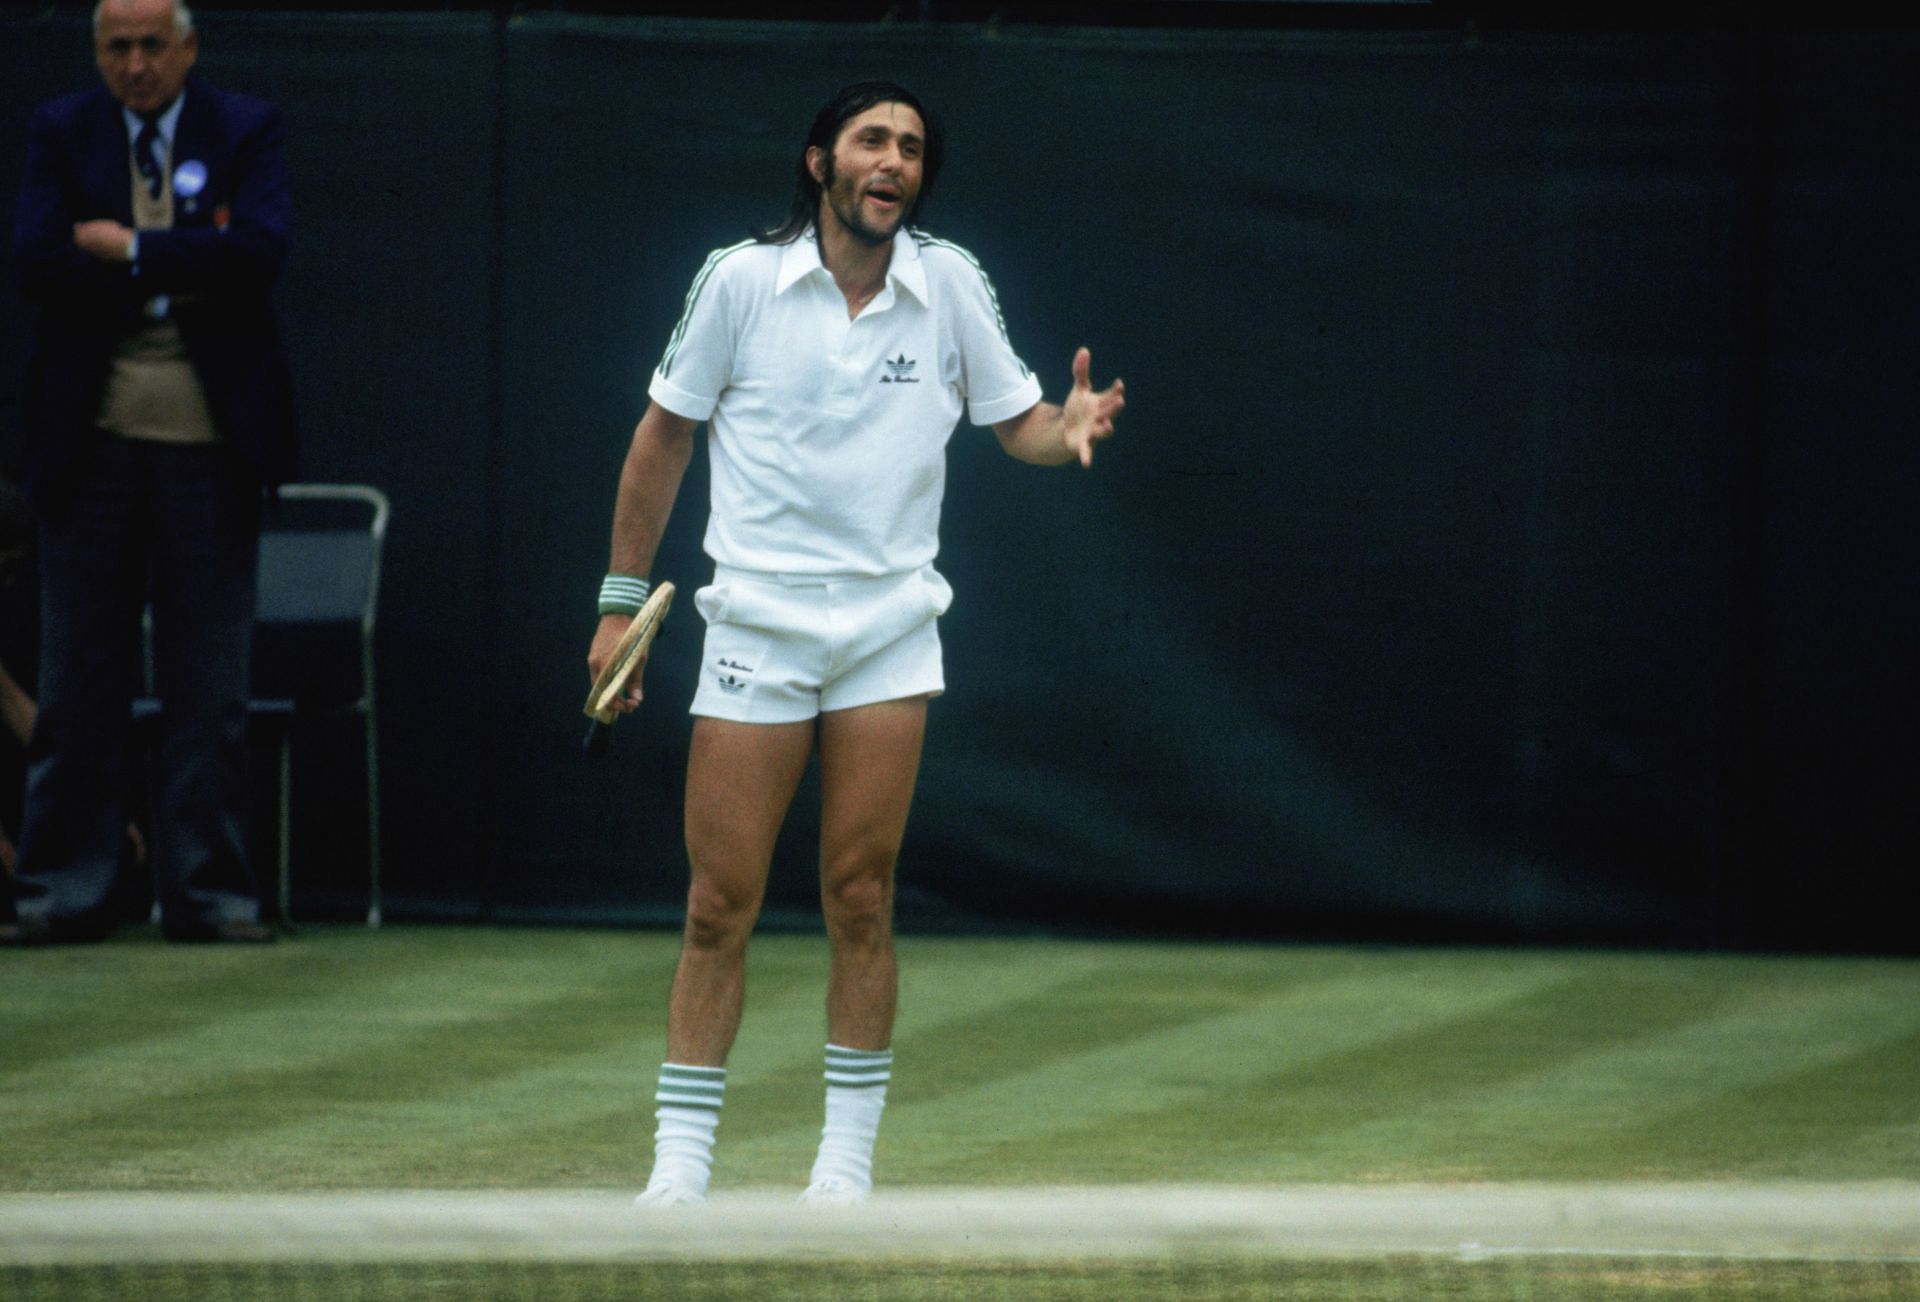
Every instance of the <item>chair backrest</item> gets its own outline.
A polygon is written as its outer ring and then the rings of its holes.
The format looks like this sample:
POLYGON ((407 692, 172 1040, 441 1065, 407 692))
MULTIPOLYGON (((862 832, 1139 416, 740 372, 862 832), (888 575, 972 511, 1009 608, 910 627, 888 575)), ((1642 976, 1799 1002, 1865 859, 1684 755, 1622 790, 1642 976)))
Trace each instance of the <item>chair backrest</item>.
POLYGON ((272 530, 261 534, 256 617, 260 624, 283 624, 345 622, 360 624, 372 618, 375 580, 374 541, 364 534, 314 530, 272 530))
POLYGON ((376 617, 384 541, 390 509, 386 496, 372 486, 336 484, 289 484, 279 488, 279 505, 265 519, 260 545, 256 619, 271 624, 354 622, 370 637, 376 617))
POLYGON ((281 486, 278 502, 263 520, 259 559, 253 680, 255 696, 357 701, 364 709, 372 691, 372 646, 380 585, 383 548, 390 507, 383 493, 367 485, 302 483, 281 486))

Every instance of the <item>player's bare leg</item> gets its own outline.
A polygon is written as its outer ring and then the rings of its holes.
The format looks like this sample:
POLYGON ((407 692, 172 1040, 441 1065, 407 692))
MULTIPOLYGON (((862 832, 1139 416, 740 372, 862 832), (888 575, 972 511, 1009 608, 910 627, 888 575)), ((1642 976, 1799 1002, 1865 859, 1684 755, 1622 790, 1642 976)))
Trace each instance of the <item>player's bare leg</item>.
POLYGON ((895 869, 917 778, 927 713, 925 698, 912 698, 822 714, 820 718, 819 749, 823 807, 821 862, 822 904, 830 946, 826 1124, 805 1200, 813 1202, 858 1202, 870 1191, 872 1150, 891 1072, 890 1044, 897 997, 897 977, 892 930, 895 869))
POLYGON ((777 834, 805 768, 814 740, 814 723, 744 724, 701 716, 694 724, 687 780, 685 830, 691 873, 682 951, 675 974, 669 1010, 668 1055, 672 1062, 722 1067, 738 1029, 743 1001, 745 951, 763 899, 777 834))
POLYGON ((739 1027, 744 995, 745 951, 763 898, 775 840, 813 745, 814 723, 752 725, 701 717, 696 720, 689 762, 685 822, 691 877, 682 949, 670 996, 667 1061, 661 1067, 653 1170, 640 1204, 672 1207, 705 1201, 725 1081, 724 1063, 739 1027))
POLYGON ((833 1042, 851 1048, 880 1051, 890 1044, 896 998, 896 973, 892 929, 894 874, 917 778, 927 714, 926 698, 912 698, 822 714, 818 722, 822 796, 821 894, 831 957, 827 1005, 829 1035, 833 1042))

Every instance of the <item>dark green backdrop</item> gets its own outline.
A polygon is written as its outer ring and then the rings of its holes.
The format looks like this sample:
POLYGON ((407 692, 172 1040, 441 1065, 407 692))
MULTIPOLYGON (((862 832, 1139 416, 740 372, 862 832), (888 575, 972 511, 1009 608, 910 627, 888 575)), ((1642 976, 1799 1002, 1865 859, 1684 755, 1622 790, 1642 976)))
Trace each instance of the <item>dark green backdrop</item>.
MULTIPOLYGON (((1058 398, 1075 344, 1130 386, 1122 433, 1090 475, 1017 466, 971 426, 955 433, 941 564, 959 593, 944 626, 951 690, 937 705, 901 878, 909 924, 1911 948, 1894 869, 1909 856, 1914 644, 1916 82, 1920 39, 1897 35, 1095 32, 562 18, 203 15, 201 71, 287 109, 299 229, 281 301, 295 350, 310 478, 374 481, 395 500, 381 652, 391 890, 403 915, 668 919, 683 885, 677 814, 699 622, 685 602, 649 671, 650 706, 598 768, 578 757, 583 669, 616 472, 651 369, 703 253, 778 215, 807 117, 835 85, 876 74, 912 84, 948 117, 951 160, 926 226, 973 249, 994 275, 1016 345, 1058 398)), ((84 18, 0 17, 0 184, 13 189, 30 104, 92 77, 84 18)), ((316 908, 354 881, 354 806, 322 776, 304 787, 298 877, 316 908)), ((704 458, 691 475, 657 572, 690 590, 703 581, 704 458)), ((808 908, 815 819, 802 800, 784 838, 771 905, 808 908)), ((13 297, 0 312, 0 434, 13 434, 26 309, 13 297)))

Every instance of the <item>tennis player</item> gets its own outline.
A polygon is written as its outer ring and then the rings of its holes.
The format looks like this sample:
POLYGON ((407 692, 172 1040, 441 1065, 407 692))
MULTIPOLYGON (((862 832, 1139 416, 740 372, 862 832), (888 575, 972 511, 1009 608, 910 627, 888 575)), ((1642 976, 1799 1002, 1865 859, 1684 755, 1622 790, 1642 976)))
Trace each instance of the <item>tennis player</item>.
MULTIPOLYGON (((715 576, 694 598, 707 626, 687 778, 685 832, 691 871, 683 944, 669 999, 667 1058, 658 1078, 654 1167, 641 1204, 694 1205, 706 1197, 730 1051, 742 1014, 745 950, 765 892, 775 838, 810 756, 817 753, 823 805, 820 888, 829 947, 825 1127, 803 1202, 860 1203, 871 1192, 873 1146, 890 1079, 897 978, 891 927, 895 868, 918 771, 929 700, 945 687, 936 621, 952 594, 934 568, 947 442, 963 410, 975 425, 991 425, 1007 453, 1029 463, 1087 465, 1124 404, 1122 383, 1094 391, 1087 349, 1077 351, 1065 406, 1044 403, 1040 384, 1011 348, 990 282, 972 255, 913 226, 942 166, 940 126, 913 93, 888 82, 863 82, 840 91, 816 115, 798 163, 796 195, 786 221, 752 240, 712 253, 696 277, 657 371, 622 469, 589 672, 597 675, 647 591, 649 572, 701 423, 709 424, 712 505, 704 541, 715 576)), ((639 674, 616 708, 630 712, 640 701, 639 674)))

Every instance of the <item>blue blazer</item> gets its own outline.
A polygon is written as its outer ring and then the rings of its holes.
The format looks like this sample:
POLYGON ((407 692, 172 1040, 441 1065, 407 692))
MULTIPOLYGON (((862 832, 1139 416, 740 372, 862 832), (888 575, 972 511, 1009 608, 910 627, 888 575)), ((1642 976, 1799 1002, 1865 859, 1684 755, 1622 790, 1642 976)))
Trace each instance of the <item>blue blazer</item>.
POLYGON ((250 463, 264 490, 295 474, 296 440, 290 380, 271 299, 271 287, 285 260, 291 214, 280 115, 272 105, 189 78, 172 151, 172 167, 198 161, 206 179, 196 196, 174 195, 174 227, 140 233, 138 268, 93 259, 72 245, 72 226, 98 217, 133 224, 128 139, 120 106, 102 86, 40 105, 31 119, 14 249, 22 289, 39 309, 23 394, 28 490, 45 506, 55 506, 81 472, 87 452, 102 435, 95 424, 115 345, 154 293, 182 294, 173 311, 221 436, 250 463))

